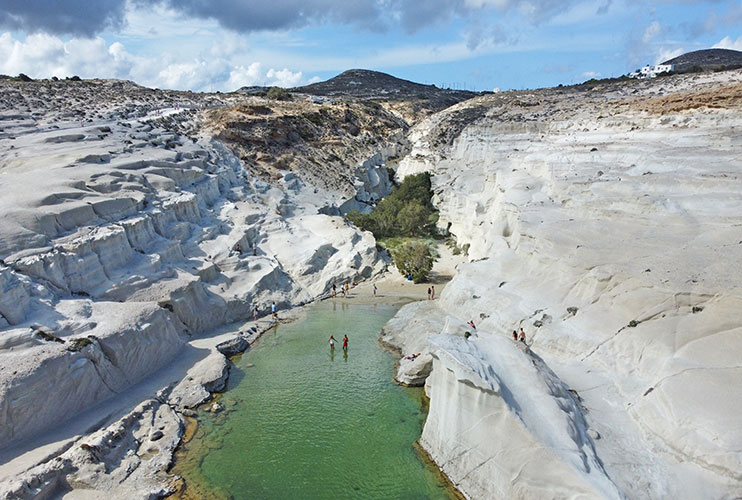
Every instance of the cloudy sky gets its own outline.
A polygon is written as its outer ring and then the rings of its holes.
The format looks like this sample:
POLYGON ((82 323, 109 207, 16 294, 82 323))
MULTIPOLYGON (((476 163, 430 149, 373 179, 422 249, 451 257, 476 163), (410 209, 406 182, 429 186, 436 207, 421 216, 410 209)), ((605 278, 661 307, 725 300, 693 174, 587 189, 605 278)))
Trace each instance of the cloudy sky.
POLYGON ((374 69, 419 82, 475 90, 530 88, 580 82, 595 77, 619 76, 648 63, 656 63, 688 51, 713 47, 742 49, 742 0, 593 0, 149 0, 0 0, 0 74, 16 75, 21 72, 35 78, 73 76, 129 79, 151 87, 227 92, 245 85, 294 86, 329 78, 349 68, 374 69))

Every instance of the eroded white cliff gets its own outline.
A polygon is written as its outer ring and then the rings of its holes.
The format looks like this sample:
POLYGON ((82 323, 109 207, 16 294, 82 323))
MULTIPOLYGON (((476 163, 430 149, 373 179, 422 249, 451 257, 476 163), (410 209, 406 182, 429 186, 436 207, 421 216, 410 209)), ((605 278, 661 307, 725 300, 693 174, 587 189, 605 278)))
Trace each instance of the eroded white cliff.
MULTIPOLYGON (((742 406, 741 327, 737 312, 742 304, 740 284, 742 184, 737 165, 742 143, 734 132, 742 123, 739 71, 725 74, 675 78, 661 82, 609 87, 591 91, 553 90, 484 98, 440 112, 411 132, 413 152, 400 163, 399 175, 430 171, 443 227, 449 229, 472 262, 462 265, 438 302, 438 328, 427 328, 426 336, 441 332, 461 336, 472 319, 479 335, 470 339, 479 357, 462 359, 452 340, 431 342, 426 350, 436 360, 427 384, 432 408, 421 442, 464 493, 473 498, 548 497, 535 478, 540 477, 556 488, 555 498, 565 483, 586 497, 673 498, 729 498, 742 491, 742 435, 736 421, 742 406), (576 450, 545 461, 541 450, 573 437, 574 429, 562 423, 569 411, 525 419, 496 386, 485 392, 461 367, 478 372, 491 370, 493 379, 527 377, 535 368, 544 381, 552 371, 572 392, 592 436, 583 441, 604 467, 603 485, 613 482, 615 489, 595 486, 596 467, 579 467, 576 450), (507 355, 512 330, 523 327, 536 357, 507 355), (518 450, 516 442, 528 443, 527 450, 518 450)), ((559 405, 561 397, 532 385, 503 385, 513 391, 512 400, 543 394, 536 407, 559 405)), ((394 327, 397 343, 407 354, 406 342, 420 344, 418 327, 402 312, 403 323, 394 327)), ((415 378, 414 370, 399 377, 403 381, 415 378)))

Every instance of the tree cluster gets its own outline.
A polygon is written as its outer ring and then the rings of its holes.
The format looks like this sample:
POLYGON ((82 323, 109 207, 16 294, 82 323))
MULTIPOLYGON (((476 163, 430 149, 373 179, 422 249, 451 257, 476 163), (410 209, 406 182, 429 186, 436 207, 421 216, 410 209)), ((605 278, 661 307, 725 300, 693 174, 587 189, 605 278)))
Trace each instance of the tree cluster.
POLYGON ((431 202, 432 196, 430 178, 428 172, 406 177, 400 186, 395 188, 391 194, 379 202, 375 210, 367 215, 354 210, 348 213, 348 218, 357 226, 365 230, 371 231, 377 239, 391 237, 415 237, 434 236, 438 214, 431 202))
MULTIPOLYGON (((372 232, 376 239, 396 237, 424 237, 435 236, 438 214, 431 201, 432 196, 430 176, 427 172, 406 177, 401 185, 397 186, 390 195, 379 202, 375 210, 368 214, 363 214, 356 210, 349 212, 348 217, 356 226, 372 232)), ((415 283, 426 281, 435 259, 434 253, 426 242, 419 241, 410 241, 390 250, 393 261, 401 273, 406 276, 411 276, 415 283)))

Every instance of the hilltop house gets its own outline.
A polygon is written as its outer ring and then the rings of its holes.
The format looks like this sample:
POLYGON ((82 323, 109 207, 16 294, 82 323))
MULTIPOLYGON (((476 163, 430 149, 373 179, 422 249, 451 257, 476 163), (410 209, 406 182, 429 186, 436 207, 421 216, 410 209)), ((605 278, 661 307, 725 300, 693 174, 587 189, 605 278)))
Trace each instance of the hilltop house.
POLYGON ((640 69, 636 71, 629 74, 628 76, 632 78, 637 78, 641 79, 648 78, 653 78, 659 75, 659 74, 672 72, 674 69, 674 65, 668 64, 660 64, 652 66, 647 65, 640 69))

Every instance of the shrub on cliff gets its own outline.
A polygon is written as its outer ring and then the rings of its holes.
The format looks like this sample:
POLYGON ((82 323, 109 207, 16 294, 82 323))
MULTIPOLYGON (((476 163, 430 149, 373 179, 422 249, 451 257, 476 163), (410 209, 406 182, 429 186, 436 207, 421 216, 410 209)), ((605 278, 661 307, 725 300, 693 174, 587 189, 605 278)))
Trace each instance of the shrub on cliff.
POLYGON ((434 261, 434 256, 433 252, 425 242, 416 241, 412 241, 403 244, 398 248, 392 251, 392 255, 395 265, 402 274, 406 276, 411 275, 414 282, 419 283, 427 281, 429 274, 432 269, 434 261))

